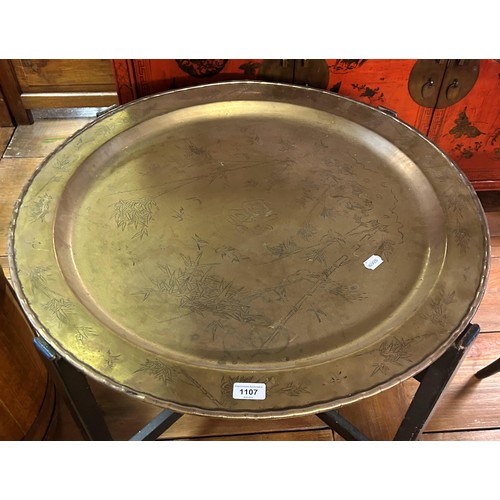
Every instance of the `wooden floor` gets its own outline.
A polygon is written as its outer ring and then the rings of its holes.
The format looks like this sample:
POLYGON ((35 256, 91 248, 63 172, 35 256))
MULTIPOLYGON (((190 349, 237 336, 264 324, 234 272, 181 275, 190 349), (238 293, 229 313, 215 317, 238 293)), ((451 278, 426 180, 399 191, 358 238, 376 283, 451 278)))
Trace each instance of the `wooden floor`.
MULTIPOLYGON (((421 441, 500 441, 500 374, 480 381, 472 377, 474 373, 500 356, 500 192, 479 193, 487 215, 492 239, 491 273, 484 299, 473 321, 480 325, 481 332, 443 396, 422 434, 421 441)), ((92 118, 68 118, 35 121, 34 125, 0 129, 0 263, 8 277, 7 236, 12 206, 25 182, 42 160, 71 134, 89 122, 92 118)), ((315 415, 293 418, 266 420, 240 420, 199 417, 185 415, 160 437, 172 440, 230 440, 305 441, 342 440, 315 415)), ((371 438, 380 442, 392 439, 419 383, 412 379, 378 395, 342 408, 341 412, 371 438)), ((162 410, 91 381, 92 387, 114 439, 125 441, 162 410)), ((57 422, 50 439, 60 441, 83 440, 64 403, 60 402, 57 422)))

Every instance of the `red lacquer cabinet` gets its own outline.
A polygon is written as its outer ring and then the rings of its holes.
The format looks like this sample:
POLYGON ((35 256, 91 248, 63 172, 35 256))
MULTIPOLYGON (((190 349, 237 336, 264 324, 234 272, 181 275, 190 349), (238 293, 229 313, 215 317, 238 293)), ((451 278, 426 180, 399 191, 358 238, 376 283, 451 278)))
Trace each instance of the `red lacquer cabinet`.
POLYGON ((361 101, 373 106, 386 108, 396 113, 399 118, 420 131, 445 151, 458 165, 471 181, 476 190, 500 189, 500 60, 338 59, 274 60, 258 59, 185 59, 153 60, 113 60, 119 98, 122 104, 137 98, 172 89, 231 80, 260 80, 298 84, 323 89, 361 101))

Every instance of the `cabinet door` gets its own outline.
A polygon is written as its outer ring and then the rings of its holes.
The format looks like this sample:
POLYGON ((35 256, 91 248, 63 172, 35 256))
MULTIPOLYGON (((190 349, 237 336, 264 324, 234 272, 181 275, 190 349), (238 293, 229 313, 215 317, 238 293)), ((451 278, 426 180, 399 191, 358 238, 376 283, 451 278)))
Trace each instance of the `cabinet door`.
POLYGON ((181 88, 203 84, 242 79, 252 80, 257 79, 272 81, 292 82, 293 74, 293 60, 233 59, 181 59, 147 60, 136 59, 134 60, 114 60, 114 66, 120 100, 122 104, 133 99, 172 89, 181 88))
POLYGON ((3 94, 0 87, 0 127, 9 127, 13 126, 13 124, 8 107, 3 96, 3 94))
MULTIPOLYGON (((480 60, 477 80, 467 95, 453 105, 436 109, 428 136, 434 142, 453 159, 471 181, 476 190, 500 189, 500 60, 480 60)), ((456 70, 455 66, 461 64, 459 60, 451 61, 448 71, 452 75, 444 80, 441 92, 444 106, 447 91, 453 90, 454 79, 458 89, 462 83, 459 77, 454 76, 456 70)))
MULTIPOLYGON (((433 107, 438 98, 436 93, 436 101, 430 103, 426 106, 419 105, 411 96, 409 90, 409 77, 417 61, 413 59, 396 60, 374 59, 325 59, 328 70, 328 83, 326 88, 341 95, 349 97, 376 107, 381 106, 395 111, 400 119, 417 129, 423 134, 427 134, 432 119, 433 107)), ((445 64, 438 71, 444 74, 445 64)), ((443 76, 438 75, 437 80, 443 76)))
POLYGON ((109 106, 117 103, 114 75, 111 60, 107 59, 11 59, 11 65, 20 90, 20 98, 25 109, 44 108, 73 107, 88 107, 109 106))
POLYGON ((136 60, 114 60, 114 66, 120 100, 122 104, 136 98, 171 89, 216 82, 241 79, 255 79, 304 85, 330 90, 374 106, 384 106, 398 113, 398 117, 421 131, 427 133, 432 115, 432 109, 435 102, 426 107, 417 104, 412 98, 408 90, 408 78, 417 60, 314 59, 310 60, 217 59, 203 60, 196 59, 136 60))

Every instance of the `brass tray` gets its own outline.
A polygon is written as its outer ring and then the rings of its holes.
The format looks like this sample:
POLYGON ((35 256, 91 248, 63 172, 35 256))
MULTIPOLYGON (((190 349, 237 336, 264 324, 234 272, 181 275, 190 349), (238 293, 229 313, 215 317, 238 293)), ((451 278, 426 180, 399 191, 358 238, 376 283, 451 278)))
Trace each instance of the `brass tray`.
POLYGON ((231 82, 173 91, 141 99, 108 112, 71 137, 40 166, 26 186, 16 206, 11 227, 9 255, 13 283, 23 307, 39 334, 67 359, 89 375, 113 387, 177 412, 227 417, 282 417, 323 411, 370 396, 418 373, 443 353, 471 320, 484 291, 489 262, 489 236, 482 208, 466 177, 440 150, 410 126, 380 110, 328 92, 284 84, 257 82, 231 82))

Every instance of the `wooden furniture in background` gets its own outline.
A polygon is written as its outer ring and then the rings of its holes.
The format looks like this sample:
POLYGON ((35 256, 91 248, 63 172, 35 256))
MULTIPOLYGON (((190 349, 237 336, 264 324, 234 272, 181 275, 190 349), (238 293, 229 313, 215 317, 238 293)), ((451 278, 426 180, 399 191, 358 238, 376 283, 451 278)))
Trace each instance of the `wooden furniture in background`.
POLYGON ((398 117, 427 136, 458 164, 477 190, 500 190, 500 60, 336 59, 150 59, 113 60, 101 59, 14 59, 0 61, 0 127, 32 123, 31 109, 70 107, 104 107, 171 89, 230 80, 253 79, 306 85, 331 91, 376 106, 383 106, 396 112, 398 117))
MULTIPOLYGON (((448 106, 444 105, 437 107, 434 111, 430 129, 427 135, 431 140, 447 153, 450 158, 458 164, 477 190, 500 190, 500 60, 479 60, 477 79, 469 92, 463 98, 448 106)), ((454 60, 450 63, 451 71, 447 70, 440 94, 440 98, 447 93, 453 91, 453 85, 460 85, 461 60, 454 60)))
POLYGON ((0 127, 11 127, 13 124, 12 118, 10 114, 10 112, 0 87, 0 127))
POLYGON ((251 79, 306 85, 331 91, 376 106, 381 106, 396 112, 399 118, 426 135, 456 162, 472 183, 476 190, 500 190, 500 60, 340 59, 287 60, 241 59, 185 59, 151 60, 113 60, 120 103, 159 92, 188 86, 232 80, 251 79))
POLYGON ((0 60, 0 88, 4 94, 6 102, 17 125, 32 123, 31 109, 48 108, 95 107, 106 107, 118 103, 115 80, 111 61, 106 59, 13 59, 11 60, 0 60))
POLYGON ((0 440, 40 440, 45 438, 49 435, 56 413, 56 395, 53 382, 48 375, 47 369, 33 343, 33 333, 0 266, 0 428, 0 440))

